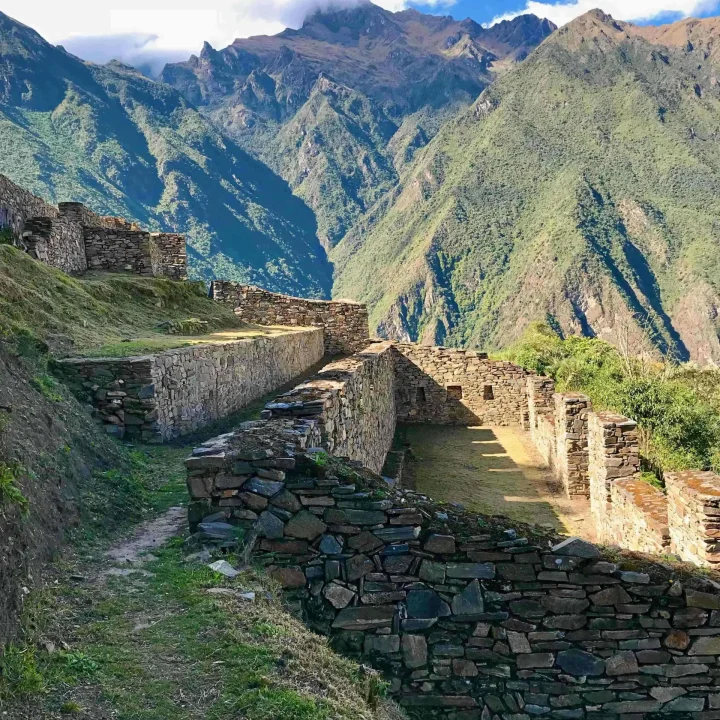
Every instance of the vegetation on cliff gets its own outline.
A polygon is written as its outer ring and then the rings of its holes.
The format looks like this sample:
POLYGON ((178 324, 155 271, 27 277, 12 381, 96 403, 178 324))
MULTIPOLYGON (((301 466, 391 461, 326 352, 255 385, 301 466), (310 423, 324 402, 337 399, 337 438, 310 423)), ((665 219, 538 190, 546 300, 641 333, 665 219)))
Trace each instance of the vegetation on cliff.
POLYGON ((253 282, 277 291, 320 297, 328 296, 332 274, 316 234, 317 226, 312 211, 292 193, 285 182, 210 124, 173 88, 147 79, 132 68, 115 63, 102 67, 89 64, 45 42, 38 34, 0 12, 0 171, 22 186, 52 202, 68 200, 82 201, 97 212, 125 217, 153 229, 170 229, 187 234, 191 245, 190 264, 195 277, 219 277, 253 282))
POLYGON ((638 319, 651 327, 655 346, 683 358, 720 357, 717 328, 718 257, 714 250, 720 194, 720 151, 715 139, 720 121, 720 91, 714 80, 718 59, 712 40, 719 34, 714 20, 687 21, 665 28, 636 28, 594 10, 555 32, 527 58, 488 87, 470 109, 445 125, 403 176, 400 187, 381 200, 331 254, 336 266, 335 295, 368 302, 373 325, 386 335, 469 347, 496 348, 515 341, 530 322, 548 318, 566 332, 598 334, 611 341, 618 321, 638 319))
POLYGON ((677 364, 672 362, 638 358, 634 352, 624 351, 599 339, 571 336, 563 339, 547 325, 537 323, 528 328, 521 341, 504 353, 506 358, 540 374, 554 377, 558 391, 579 391, 591 397, 595 410, 613 410, 637 421, 641 439, 641 452, 647 467, 661 479, 664 471, 691 469, 705 469, 720 470, 720 370, 714 367, 700 368, 693 364, 677 364))
POLYGON ((336 244, 364 212, 398 181, 398 172, 458 108, 466 106, 507 66, 521 59, 555 28, 551 23, 528 14, 486 29, 469 19, 460 21, 410 10, 394 13, 366 1, 349 8, 331 8, 308 17, 301 28, 276 35, 239 39, 221 51, 206 45, 198 58, 166 66, 160 79, 172 85, 248 151, 278 172, 317 214, 320 238, 328 247, 336 244))

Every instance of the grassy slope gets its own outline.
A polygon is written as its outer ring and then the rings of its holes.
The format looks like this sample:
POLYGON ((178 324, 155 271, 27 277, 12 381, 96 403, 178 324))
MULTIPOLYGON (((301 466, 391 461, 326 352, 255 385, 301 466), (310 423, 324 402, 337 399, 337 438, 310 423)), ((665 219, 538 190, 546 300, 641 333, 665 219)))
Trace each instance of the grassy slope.
POLYGON ((197 282, 175 282, 161 278, 144 278, 132 275, 101 273, 90 273, 80 278, 71 277, 55 269, 33 260, 26 254, 8 245, 0 245, 0 332, 25 330, 52 346, 58 354, 69 355, 87 353, 96 354, 100 348, 112 354, 118 354, 126 342, 133 339, 136 350, 146 345, 177 346, 186 342, 184 338, 163 334, 158 326, 165 321, 182 321, 195 318, 207 322, 207 331, 248 329, 236 317, 230 307, 209 299, 203 283, 197 282), (137 345, 138 339, 147 340, 145 345, 137 345))
POLYGON ((404 178, 400 189, 334 251, 337 296, 352 296, 370 303, 373 323, 391 333, 471 345, 497 346, 512 341, 529 321, 549 315, 567 330, 588 330, 593 304, 612 305, 613 295, 632 311, 652 315, 660 346, 683 350, 669 317, 690 279, 717 287, 717 256, 710 251, 720 205, 720 149, 712 140, 720 122, 720 99, 710 80, 712 61, 703 62, 703 51, 661 50, 640 39, 626 39, 598 17, 587 16, 556 33, 530 56, 491 87, 466 114, 446 125, 404 178))
POLYGON ((123 216, 155 228, 169 228, 187 233, 192 247, 191 262, 195 275, 252 281, 275 290, 321 297, 329 293, 330 269, 316 235, 315 217, 303 202, 293 196, 285 182, 210 125, 179 93, 166 85, 150 81, 129 68, 115 64, 107 67, 90 66, 48 44, 32 31, 0 13, 0 52, 3 58, 0 79, 0 170, 19 184, 52 201, 81 200, 98 212, 123 216))

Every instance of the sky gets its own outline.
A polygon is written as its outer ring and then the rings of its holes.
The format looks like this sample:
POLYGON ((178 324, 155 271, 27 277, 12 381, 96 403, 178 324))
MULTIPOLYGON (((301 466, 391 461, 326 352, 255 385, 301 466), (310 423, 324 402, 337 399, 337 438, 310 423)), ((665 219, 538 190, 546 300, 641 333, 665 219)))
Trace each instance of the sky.
MULTIPOLYGON (((333 5, 352 5, 358 0, 62 0, 1 0, 0 10, 35 29, 50 42, 63 45, 67 50, 85 59, 101 63, 116 59, 141 67, 150 74, 157 73, 165 62, 187 59, 191 53, 198 54, 205 40, 218 49, 224 47, 236 38, 260 34, 274 34, 287 27, 299 27, 310 12, 333 5)), ((449 14, 459 19, 470 17, 485 25, 528 12, 548 18, 560 26, 596 6, 618 19, 646 23, 669 22, 686 16, 705 16, 717 13, 720 0, 568 0, 557 2, 538 0, 374 0, 377 4, 394 11, 413 6, 424 12, 449 14)))

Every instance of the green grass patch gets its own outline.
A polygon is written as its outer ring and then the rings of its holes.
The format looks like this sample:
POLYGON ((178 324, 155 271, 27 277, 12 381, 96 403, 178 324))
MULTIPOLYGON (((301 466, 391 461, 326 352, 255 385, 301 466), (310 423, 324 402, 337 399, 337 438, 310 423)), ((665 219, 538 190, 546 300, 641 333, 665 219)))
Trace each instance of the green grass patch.
POLYGON ((18 477, 22 474, 23 470, 19 465, 0 462, 0 513, 3 506, 18 506, 23 514, 28 511, 29 503, 18 485, 18 477))

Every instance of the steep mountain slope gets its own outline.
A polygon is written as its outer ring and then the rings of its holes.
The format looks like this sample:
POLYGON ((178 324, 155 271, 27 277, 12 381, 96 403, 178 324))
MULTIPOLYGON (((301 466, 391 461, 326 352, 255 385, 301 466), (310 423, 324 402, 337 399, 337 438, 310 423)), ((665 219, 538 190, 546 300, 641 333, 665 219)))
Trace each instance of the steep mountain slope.
POLYGON ((300 30, 287 30, 276 36, 240 39, 219 52, 206 44, 199 57, 165 67, 160 78, 178 89, 192 102, 201 107, 226 132, 283 176, 317 213, 320 235, 325 245, 334 245, 374 201, 398 182, 398 170, 436 133, 441 123, 460 107, 472 102, 502 69, 521 59, 555 28, 550 22, 528 15, 485 29, 473 21, 427 15, 414 10, 392 13, 365 1, 353 8, 320 12, 308 18, 300 30))
POLYGON ((0 172, 48 200, 82 200, 97 211, 121 215, 155 227, 165 227, 188 233, 193 250, 191 260, 195 274, 248 280, 280 291, 321 296, 330 292, 330 267, 317 238, 315 218, 309 208, 292 194, 284 181, 213 127, 176 90, 143 77, 131 68, 114 63, 102 68, 85 63, 44 41, 38 34, 0 12, 0 172))
POLYGON ((720 281, 717 241, 720 206, 720 94, 717 57, 718 20, 687 21, 663 28, 638 28, 593 10, 554 33, 525 61, 489 87, 466 113, 449 123, 421 153, 393 196, 386 198, 335 250, 337 296, 351 296, 371 304, 373 324, 386 335, 459 345, 497 347, 511 343, 531 320, 547 319, 567 332, 581 332, 634 341, 640 327, 649 331, 656 346, 684 357, 720 359, 718 316, 720 281))

